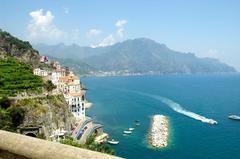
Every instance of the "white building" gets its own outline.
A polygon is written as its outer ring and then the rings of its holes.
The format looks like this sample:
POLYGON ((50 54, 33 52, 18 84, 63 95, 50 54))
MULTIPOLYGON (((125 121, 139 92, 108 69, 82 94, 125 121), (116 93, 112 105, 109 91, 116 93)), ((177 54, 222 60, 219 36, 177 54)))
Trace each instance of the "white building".
POLYGON ((61 72, 57 71, 53 71, 51 77, 51 79, 52 83, 56 85, 59 81, 60 77, 62 76, 61 72))
POLYGON ((70 109, 74 116, 79 119, 80 118, 85 118, 85 114, 84 95, 80 93, 70 93, 66 95, 65 94, 65 99, 68 104, 70 107, 70 109))
POLYGON ((48 76, 48 72, 49 71, 45 70, 39 68, 37 68, 33 70, 33 72, 35 75, 42 76, 43 77, 48 76))

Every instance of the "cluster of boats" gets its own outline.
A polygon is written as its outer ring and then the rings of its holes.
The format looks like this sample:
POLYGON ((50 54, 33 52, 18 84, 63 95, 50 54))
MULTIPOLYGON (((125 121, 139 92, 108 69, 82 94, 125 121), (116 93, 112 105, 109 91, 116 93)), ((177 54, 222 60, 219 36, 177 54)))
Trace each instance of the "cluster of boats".
MULTIPOLYGON (((129 128, 128 129, 123 131, 123 135, 133 134, 131 133, 133 132, 135 128, 131 127, 129 128)), ((135 120, 135 126, 139 126, 140 125, 140 121, 139 120, 135 120)))
MULTIPOLYGON (((160 132, 161 140, 157 142, 155 142, 160 139, 155 139, 157 135, 156 134, 160 133, 158 132, 159 133, 152 132, 151 139, 151 140, 153 144, 154 145, 158 147, 158 146, 161 147, 165 147, 167 144, 167 135, 165 134, 169 134, 167 132, 167 128, 166 124, 167 122, 164 116, 160 115, 159 117, 158 115, 154 117, 156 117, 161 118, 160 123, 163 122, 162 124, 165 126, 163 126, 164 128, 164 132, 166 133, 162 133, 162 127, 160 132), (164 141, 162 138, 163 137, 165 136, 164 141), (157 143, 160 142, 161 144, 157 143), (163 119, 164 117, 164 121, 163 119), (153 140, 157 140, 155 141, 153 140)), ((132 134, 135 129, 134 127, 131 127, 123 131, 123 134, 124 136, 132 134)), ((232 120, 239 120, 240 122, 240 116, 236 115, 229 115, 228 118, 232 120)), ((115 145, 119 144, 119 141, 112 139, 111 140, 107 140, 108 143, 114 145, 115 145)), ((218 123, 217 122, 217 121, 210 119, 209 121, 208 119, 208 123, 213 125, 218 123)), ((140 126, 140 121, 138 120, 135 121, 135 126, 140 126)))
MULTIPOLYGON (((123 131, 123 134, 124 136, 132 134, 132 132, 136 129, 133 127, 131 127, 123 131)), ((112 139, 111 140, 107 140, 108 143, 114 145, 120 144, 119 143, 119 141, 112 139)), ((135 120, 135 126, 140 126, 140 121, 139 120, 135 120)))

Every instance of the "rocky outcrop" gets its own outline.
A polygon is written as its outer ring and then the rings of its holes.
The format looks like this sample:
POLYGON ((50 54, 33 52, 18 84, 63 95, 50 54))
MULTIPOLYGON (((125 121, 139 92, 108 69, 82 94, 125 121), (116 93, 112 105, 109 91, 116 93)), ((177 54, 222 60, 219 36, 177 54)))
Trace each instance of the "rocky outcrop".
POLYGON ((75 120, 75 119, 70 111, 68 106, 64 99, 63 95, 51 95, 53 96, 49 96, 38 98, 31 98, 27 99, 17 100, 15 105, 18 106, 22 107, 25 111, 25 117, 22 124, 21 123, 20 127, 24 127, 41 126, 45 136, 47 140, 52 135, 55 130, 60 129, 68 131, 70 131, 73 124, 74 124, 75 120))

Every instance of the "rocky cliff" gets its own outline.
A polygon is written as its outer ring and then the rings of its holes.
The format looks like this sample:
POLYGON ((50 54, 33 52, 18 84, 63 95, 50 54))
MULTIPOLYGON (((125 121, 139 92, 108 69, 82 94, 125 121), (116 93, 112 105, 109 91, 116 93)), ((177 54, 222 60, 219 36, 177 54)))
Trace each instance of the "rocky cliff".
POLYGON ((24 99, 16 100, 15 104, 12 106, 20 107, 24 109, 25 115, 22 123, 19 127, 31 127, 42 126, 42 128, 44 135, 48 140, 55 130, 60 129, 68 131, 70 131, 73 124, 74 124, 75 120, 72 114, 69 110, 69 108, 63 96, 64 95, 50 95, 52 96, 41 97, 29 99, 24 99))

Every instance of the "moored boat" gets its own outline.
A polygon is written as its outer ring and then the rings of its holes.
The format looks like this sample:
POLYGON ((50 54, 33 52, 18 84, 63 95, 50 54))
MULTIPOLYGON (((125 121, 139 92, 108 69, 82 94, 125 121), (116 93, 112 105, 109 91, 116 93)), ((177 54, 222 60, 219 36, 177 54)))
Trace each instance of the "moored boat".
POLYGON ((122 132, 125 134, 131 134, 132 132, 133 131, 126 130, 122 132))
POLYGON ((134 125, 139 126, 140 126, 140 123, 137 123, 134 125))
POLYGON ((111 140, 106 141, 110 144, 115 145, 119 144, 119 141, 117 141, 113 139, 111 140))
POLYGON ((136 128, 130 128, 127 130, 132 131, 136 128))

